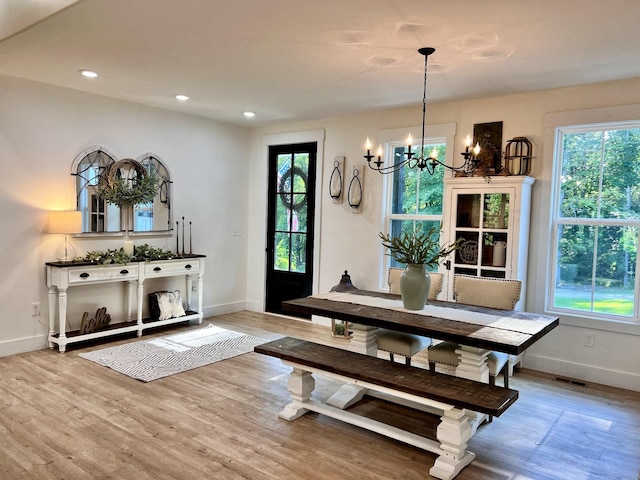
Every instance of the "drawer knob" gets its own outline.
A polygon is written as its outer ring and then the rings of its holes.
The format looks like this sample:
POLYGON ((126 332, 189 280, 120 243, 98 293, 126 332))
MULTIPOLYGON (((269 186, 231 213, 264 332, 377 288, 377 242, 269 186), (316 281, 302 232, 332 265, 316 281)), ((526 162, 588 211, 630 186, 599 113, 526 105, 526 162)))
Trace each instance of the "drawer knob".
POLYGON ((187 269, 191 269, 193 267, 189 264, 188 264, 183 268, 187 269))
POLYGON ((124 275, 129 273, 129 271, 125 269, 124 269, 120 271, 121 272, 119 273, 124 275))
POLYGON ((161 271, 161 267, 156 267, 152 270, 155 272, 157 272, 161 271))
POLYGON ((84 272, 79 275, 80 278, 87 278, 91 275, 89 273, 85 272, 84 272))

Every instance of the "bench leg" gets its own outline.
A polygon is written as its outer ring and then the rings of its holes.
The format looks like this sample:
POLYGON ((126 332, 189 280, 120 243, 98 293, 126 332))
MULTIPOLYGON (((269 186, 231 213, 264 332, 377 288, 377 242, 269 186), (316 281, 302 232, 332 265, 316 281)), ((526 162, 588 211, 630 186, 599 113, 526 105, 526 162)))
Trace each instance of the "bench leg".
POLYGON ((474 460, 475 454, 466 450, 467 444, 473 433, 468 417, 465 410, 453 409, 444 412, 437 430, 437 439, 441 444, 442 454, 437 458, 429 472, 431 476, 444 480, 451 480, 466 466, 474 460))
POLYGON ((361 400, 367 392, 367 389, 353 384, 344 384, 324 403, 343 410, 353 405, 361 400))
POLYGON ((279 417, 289 421, 293 421, 309 411, 302 406, 302 403, 308 401, 315 387, 315 380, 310 372, 294 368, 288 379, 287 387, 290 395, 293 401, 289 404, 285 406, 283 410, 278 413, 279 417))

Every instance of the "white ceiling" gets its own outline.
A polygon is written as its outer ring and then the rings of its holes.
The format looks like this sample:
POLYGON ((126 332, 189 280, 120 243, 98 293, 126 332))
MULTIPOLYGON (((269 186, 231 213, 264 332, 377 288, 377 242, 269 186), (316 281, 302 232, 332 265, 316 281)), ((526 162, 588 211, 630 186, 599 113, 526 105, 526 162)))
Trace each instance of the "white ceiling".
POLYGON ((515 93, 640 76, 640 0, 193 0, 0 0, 0 74, 18 77, 242 125, 332 117, 421 103, 424 59, 416 50, 424 45, 437 48, 429 60, 429 103, 515 93), (93 69, 101 75, 94 80, 80 76, 79 69, 93 69), (246 110, 256 111, 256 118, 247 121, 241 114, 246 110), (178 102, 174 97, 178 92, 191 96, 188 102, 178 102))

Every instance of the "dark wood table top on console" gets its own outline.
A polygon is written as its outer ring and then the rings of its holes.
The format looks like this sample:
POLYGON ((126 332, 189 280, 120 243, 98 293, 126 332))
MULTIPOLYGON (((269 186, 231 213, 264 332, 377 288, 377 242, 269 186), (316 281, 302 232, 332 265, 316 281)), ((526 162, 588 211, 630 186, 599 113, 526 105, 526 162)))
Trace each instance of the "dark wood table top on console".
POLYGON ((559 318, 555 317, 525 312, 498 310, 472 306, 451 302, 431 301, 421 313, 402 309, 401 298, 397 295, 354 289, 348 292, 348 301, 337 301, 325 298, 321 295, 306 297, 283 302, 283 310, 332 318, 369 326, 389 329, 458 343, 464 345, 518 355, 556 327, 559 323, 559 318), (363 304, 366 300, 362 297, 374 297, 396 301, 398 310, 363 304), (437 311, 437 315, 428 314, 431 306, 437 311))

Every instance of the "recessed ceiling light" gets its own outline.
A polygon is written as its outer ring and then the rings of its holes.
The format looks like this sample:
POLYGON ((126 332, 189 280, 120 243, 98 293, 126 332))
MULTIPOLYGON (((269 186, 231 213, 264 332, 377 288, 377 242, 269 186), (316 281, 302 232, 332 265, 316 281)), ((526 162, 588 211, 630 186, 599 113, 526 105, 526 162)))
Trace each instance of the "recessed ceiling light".
POLYGON ((182 94, 178 94, 174 97, 178 100, 181 101, 185 101, 189 99, 189 96, 182 94))
POLYGON ((249 111, 246 111, 242 114, 247 118, 251 118, 255 117, 256 114, 253 112, 249 111))
POLYGON ((95 78, 99 75, 94 71, 88 70, 80 70, 80 72, 84 77, 91 78, 95 78))

